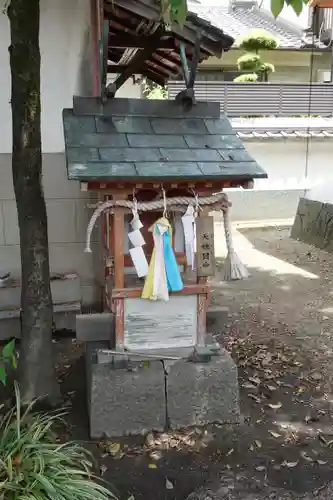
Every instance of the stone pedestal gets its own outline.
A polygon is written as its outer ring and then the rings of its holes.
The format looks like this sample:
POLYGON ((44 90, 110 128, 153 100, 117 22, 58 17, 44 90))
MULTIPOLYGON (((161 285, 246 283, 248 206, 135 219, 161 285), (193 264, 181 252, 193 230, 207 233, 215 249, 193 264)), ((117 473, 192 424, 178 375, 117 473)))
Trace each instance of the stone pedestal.
POLYGON ((239 398, 237 368, 229 353, 222 348, 218 355, 212 357, 209 362, 203 363, 184 360, 179 361, 172 366, 168 378, 168 412, 172 428, 179 428, 198 425, 204 425, 217 422, 222 423, 239 423, 239 398))
MULTIPOLYGON (((145 359, 143 352, 140 359, 134 356, 130 359, 120 355, 106 355, 100 350, 99 345, 88 344, 86 354, 88 401, 90 428, 90 434, 92 438, 114 437, 129 434, 140 434, 153 430, 162 431, 169 423, 173 429, 196 425, 202 425, 215 422, 228 423, 236 423, 239 419, 239 409, 237 369, 229 354, 224 350, 220 350, 218 355, 200 353, 196 356, 185 357, 176 361, 162 363, 158 358, 158 352, 153 352, 157 359, 145 359)), ((160 357, 169 355, 164 349, 160 357)))
POLYGON ((333 204, 325 203, 304 198, 301 198, 299 202, 297 212, 291 232, 291 237, 320 249, 326 250, 331 253, 333 252, 333 204))

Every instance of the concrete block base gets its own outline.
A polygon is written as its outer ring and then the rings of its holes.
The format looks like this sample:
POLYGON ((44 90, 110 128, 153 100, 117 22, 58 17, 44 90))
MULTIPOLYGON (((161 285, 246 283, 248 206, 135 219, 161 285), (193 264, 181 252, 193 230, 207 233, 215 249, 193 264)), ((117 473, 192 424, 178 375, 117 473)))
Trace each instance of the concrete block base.
POLYGON ((76 338, 78 342, 89 342, 108 341, 110 346, 114 347, 115 343, 114 316, 112 313, 94 313, 92 314, 85 314, 77 315, 76 320, 76 338))
POLYGON ((183 360, 176 363, 172 366, 168 379, 168 409, 170 421, 173 428, 179 428, 197 425, 204 425, 217 422, 222 423, 238 423, 240 417, 237 367, 229 354, 222 348, 218 356, 212 357, 208 363, 193 363, 183 360))
POLYGON ((169 362, 166 387, 168 396, 166 401, 165 394, 165 373, 161 360, 136 361, 134 356, 128 365, 124 362, 104 362, 99 363, 98 349, 91 346, 86 350, 86 356, 89 418, 90 422, 90 434, 92 438, 112 437, 130 434, 140 434, 153 430, 162 431, 168 424, 173 428, 180 428, 217 422, 224 423, 239 423, 239 403, 237 369, 231 357, 225 350, 221 350, 218 356, 214 356, 207 362, 191 362, 187 358, 176 361, 169 362))
POLYGON ((229 309, 227 307, 219 306, 209 306, 206 316, 206 326, 207 330, 212 334, 219 334, 223 332, 226 324, 228 320, 229 309))
POLYGON ((291 237, 300 241, 331 253, 333 252, 333 204, 325 203, 304 198, 300 198, 295 219, 291 232, 291 237))
POLYGON ((116 369, 112 363, 104 364, 98 364, 96 357, 96 352, 89 350, 86 355, 91 357, 87 361, 87 368, 88 410, 90 426, 90 435, 93 439, 144 433, 150 430, 163 431, 165 423, 164 370, 161 361, 153 361, 148 364, 142 363, 133 371, 129 371, 126 367, 116 369))

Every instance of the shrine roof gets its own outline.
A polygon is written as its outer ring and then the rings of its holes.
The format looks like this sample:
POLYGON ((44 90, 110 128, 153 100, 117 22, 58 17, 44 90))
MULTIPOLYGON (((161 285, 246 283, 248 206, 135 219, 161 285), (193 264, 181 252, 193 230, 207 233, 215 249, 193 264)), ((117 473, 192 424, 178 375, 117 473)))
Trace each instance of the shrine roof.
POLYGON ((73 109, 64 109, 63 114, 68 179, 83 181, 117 181, 128 182, 160 180, 229 180, 263 178, 267 177, 266 173, 248 153, 225 116, 220 116, 220 103, 206 102, 199 102, 189 110, 185 111, 177 101, 114 98, 104 103, 98 98, 74 97, 73 109))

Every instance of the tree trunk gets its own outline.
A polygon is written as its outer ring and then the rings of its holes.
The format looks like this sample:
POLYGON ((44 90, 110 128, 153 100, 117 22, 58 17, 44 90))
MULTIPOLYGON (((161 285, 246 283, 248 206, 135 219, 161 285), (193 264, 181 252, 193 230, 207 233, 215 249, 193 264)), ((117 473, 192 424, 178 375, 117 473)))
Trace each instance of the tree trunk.
POLYGON ((13 143, 12 156, 12 169, 19 224, 22 274, 21 316, 22 332, 18 372, 22 400, 28 402, 35 398, 41 398, 53 404, 59 400, 60 392, 56 377, 53 358, 52 333, 53 310, 50 286, 47 223, 47 216, 42 184, 41 125, 40 92, 40 68, 39 27, 40 19, 39 0, 11 0, 8 9, 11 33, 10 62, 12 83, 11 94, 13 143))

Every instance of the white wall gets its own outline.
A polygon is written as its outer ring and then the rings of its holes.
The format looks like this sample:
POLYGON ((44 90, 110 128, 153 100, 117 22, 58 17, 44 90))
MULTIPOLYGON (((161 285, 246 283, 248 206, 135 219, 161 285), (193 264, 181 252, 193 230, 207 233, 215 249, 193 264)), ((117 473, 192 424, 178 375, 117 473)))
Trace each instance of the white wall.
MULTIPOLYGON (((90 201, 86 193, 81 193, 79 183, 67 180, 62 119, 62 111, 64 107, 72 107, 73 94, 89 95, 91 90, 90 63, 90 0, 41 0, 41 27, 40 32, 41 72, 42 130, 43 165, 43 182, 48 214, 50 262, 52 272, 78 272, 82 279, 82 294, 84 303, 95 302, 97 287, 96 258, 98 254, 98 248, 93 256, 84 253, 85 230, 92 209, 88 207, 90 201)), ((10 75, 8 49, 9 41, 9 24, 6 15, 0 15, 0 170, 1 174, 0 193, 0 269, 11 271, 14 276, 20 276, 20 256, 16 206, 13 188, 11 169, 11 136, 10 75)), ((0 0, 0 10, 4 1, 0 0)), ((97 240, 97 232, 92 240, 97 240)))
MULTIPOLYGON (((41 90, 42 112, 42 137, 43 149, 45 153, 59 152, 64 150, 64 140, 61 114, 64 107, 72 107, 72 99, 74 94, 90 91, 89 72, 89 39, 90 5, 89 0, 41 0, 40 42, 41 58, 41 90)), ((0 14, 0 117, 0 153, 11 153, 11 119, 10 96, 10 75, 8 49, 9 43, 9 22, 7 16, 0 14)), ((2 10, 5 0, 0 0, 0 11, 2 10)))
POLYGON ((264 169, 268 175, 268 179, 255 181, 256 186, 261 189, 271 189, 302 188, 305 184, 305 177, 310 185, 317 184, 332 176, 333 141, 329 139, 320 140, 315 139, 310 139, 308 147, 305 139, 294 140, 290 139, 280 140, 281 139, 254 141, 244 141, 244 145, 248 151, 264 169))
POLYGON ((307 197, 315 196, 322 201, 322 196, 328 196, 327 189, 323 195, 322 186, 333 178, 332 162, 333 154, 333 143, 330 139, 324 140, 312 139, 309 143, 308 161, 306 161, 307 155, 307 145, 305 140, 266 140, 258 141, 244 141, 244 145, 248 151, 265 170, 268 175, 268 179, 256 180, 254 190, 228 190, 228 195, 232 205, 231 217, 235 221, 248 221, 290 219, 295 216, 300 195, 304 196, 306 187, 317 186, 317 188, 311 190, 307 197), (306 176, 306 162, 307 164, 307 179, 306 176))
MULTIPOLYGON (((81 277, 83 303, 90 304, 100 300, 99 276, 100 278, 98 231, 94 230, 92 237, 93 254, 84 253, 86 232, 86 228, 93 210, 90 206, 93 200, 88 193, 81 192, 79 182, 67 180, 62 117, 63 108, 72 106, 73 95, 90 95, 92 87, 90 53, 90 0, 41 0, 41 26, 40 33, 41 67, 42 135, 43 163, 43 183, 48 215, 50 266, 52 272, 77 272, 81 277)), ((0 14, 0 170, 1 174, 0 191, 0 269, 10 271, 12 275, 18 277, 21 271, 18 227, 16 206, 11 173, 11 141, 10 74, 8 50, 9 42, 9 22, 6 16, 0 14)), ((133 85, 131 78, 119 91, 118 97, 141 97, 140 85, 133 85)), ((0 11, 4 5, 4 0, 0 0, 0 11)))

